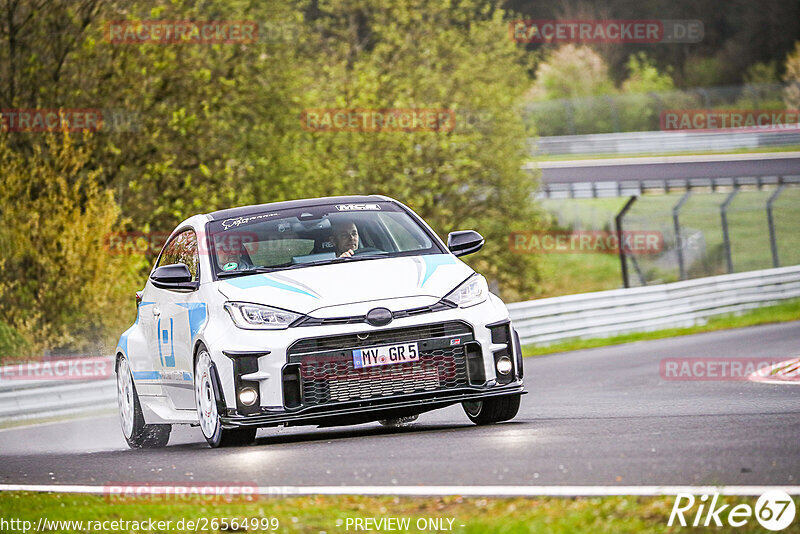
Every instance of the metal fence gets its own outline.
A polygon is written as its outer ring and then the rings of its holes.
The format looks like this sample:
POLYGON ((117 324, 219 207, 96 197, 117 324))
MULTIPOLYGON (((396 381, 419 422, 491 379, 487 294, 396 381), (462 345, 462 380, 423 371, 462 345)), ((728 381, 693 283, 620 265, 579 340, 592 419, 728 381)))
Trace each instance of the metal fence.
POLYGON ((596 230, 611 232, 644 232, 660 236, 660 244, 656 250, 641 251, 622 249, 620 253, 620 270, 623 287, 633 287, 800 264, 800 177, 753 177, 729 179, 704 179, 578 184, 551 184, 545 194, 540 192, 540 204, 554 216, 555 227, 561 231, 596 230))
POLYGON ((621 252, 621 269, 624 287, 645 285, 800 264, 800 232, 796 231, 800 223, 800 188, 784 184, 760 189, 740 187, 732 187, 698 193, 696 189, 686 189, 683 193, 640 198, 632 197, 626 208, 615 217, 615 231, 639 230, 659 233, 663 239, 662 248, 655 254, 637 254, 621 252))
POLYGON ((640 196, 647 194, 667 194, 692 190, 696 192, 716 192, 734 189, 764 190, 780 186, 800 186, 800 176, 768 176, 751 176, 708 178, 680 178, 582 182, 542 183, 535 196, 538 199, 577 199, 640 196))

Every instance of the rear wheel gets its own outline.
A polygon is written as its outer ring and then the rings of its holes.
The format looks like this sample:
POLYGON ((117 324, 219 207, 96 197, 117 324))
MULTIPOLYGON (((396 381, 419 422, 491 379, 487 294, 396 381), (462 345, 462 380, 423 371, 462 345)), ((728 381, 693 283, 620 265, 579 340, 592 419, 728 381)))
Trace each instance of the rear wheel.
POLYGON ((466 414, 472 422, 478 425, 483 425, 506 421, 512 419, 517 415, 519 408, 521 395, 508 395, 506 396, 492 397, 478 401, 471 401, 463 402, 462 405, 466 414))
POLYGON ((117 367, 117 393, 119 413, 123 435, 131 448, 160 448, 167 445, 171 430, 171 424, 145 424, 141 406, 127 359, 120 356, 117 367))
POLYGON ((228 446, 247 445, 255 440, 257 428, 223 429, 219 415, 222 405, 219 393, 221 388, 215 367, 208 352, 205 348, 201 348, 195 367, 195 390, 196 402, 200 427, 205 438, 209 445, 214 448, 228 446))

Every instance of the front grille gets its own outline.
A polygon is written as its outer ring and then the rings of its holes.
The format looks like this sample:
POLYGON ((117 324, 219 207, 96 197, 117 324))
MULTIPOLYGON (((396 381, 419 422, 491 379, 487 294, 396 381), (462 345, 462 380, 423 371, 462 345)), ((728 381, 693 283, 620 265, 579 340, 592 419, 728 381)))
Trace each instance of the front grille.
POLYGON ((452 321, 443 323, 386 330, 323 337, 298 340, 290 346, 287 353, 291 362, 293 356, 306 353, 366 347, 379 345, 415 341, 432 338, 472 334, 471 328, 465 323, 458 321, 452 321))
POLYGON ((313 339, 299 340, 288 349, 289 364, 299 364, 302 393, 302 405, 307 406, 346 401, 371 399, 394 395, 456 388, 469 385, 465 344, 473 339, 471 327, 463 322, 450 322, 422 326, 370 332, 368 339, 359 339, 357 334, 340 335, 313 339), (351 348, 366 347, 418 341, 420 357, 419 361, 355 369, 351 348))
POLYGON ((335 361, 323 361, 313 360, 301 365, 301 376, 304 405, 317 405, 331 402, 367 399, 398 394, 440 390, 468 384, 464 346, 420 352, 420 361, 361 369, 355 369, 351 357, 335 361))

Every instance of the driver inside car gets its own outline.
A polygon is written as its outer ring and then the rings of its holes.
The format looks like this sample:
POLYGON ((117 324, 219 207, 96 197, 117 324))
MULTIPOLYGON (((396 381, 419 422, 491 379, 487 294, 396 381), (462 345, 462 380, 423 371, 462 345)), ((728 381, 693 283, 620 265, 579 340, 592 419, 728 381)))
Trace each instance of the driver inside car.
POLYGON ((247 270, 253 268, 253 263, 246 248, 241 241, 241 237, 233 234, 226 240, 217 240, 216 245, 217 259, 219 265, 223 271, 242 270, 247 270))
POLYGON ((336 257, 349 257, 354 255, 359 246, 359 235, 357 227, 352 221, 344 220, 332 222, 332 232, 330 240, 335 249, 336 257))

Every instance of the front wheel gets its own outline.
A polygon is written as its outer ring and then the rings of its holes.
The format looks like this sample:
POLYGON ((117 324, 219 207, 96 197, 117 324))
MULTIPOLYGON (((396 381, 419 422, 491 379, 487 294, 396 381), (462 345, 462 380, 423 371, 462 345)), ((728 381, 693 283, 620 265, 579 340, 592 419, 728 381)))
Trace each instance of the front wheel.
POLYGON ((117 367, 117 393, 119 413, 123 434, 129 447, 138 449, 143 448, 160 448, 167 445, 171 431, 171 424, 145 424, 141 406, 127 359, 120 356, 117 367))
POLYGON ((472 422, 478 425, 483 425, 506 421, 512 419, 517 415, 519 408, 521 395, 512 395, 493 397, 478 401, 464 401, 462 405, 466 414, 472 422))
POLYGON ((255 440, 257 428, 223 429, 219 414, 222 403, 219 393, 221 389, 215 367, 208 352, 203 348, 199 353, 195 367, 195 374, 194 378, 196 402, 199 420, 199 425, 206 440, 212 448, 228 446, 247 445, 255 440))

